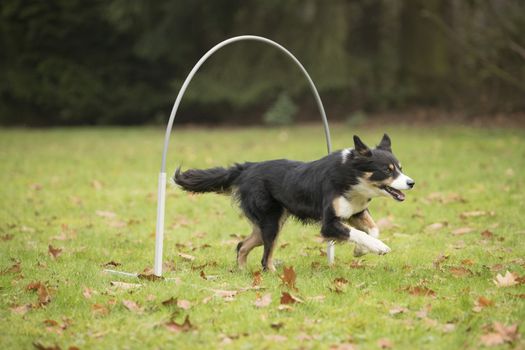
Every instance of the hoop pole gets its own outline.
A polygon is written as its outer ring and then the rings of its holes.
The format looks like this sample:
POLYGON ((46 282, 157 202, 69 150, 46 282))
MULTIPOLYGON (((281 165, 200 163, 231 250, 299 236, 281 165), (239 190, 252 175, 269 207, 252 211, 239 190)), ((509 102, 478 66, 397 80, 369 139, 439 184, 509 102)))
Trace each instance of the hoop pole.
MULTIPOLYGON (((157 211, 156 242, 155 247, 154 274, 158 276, 162 276, 162 258, 163 246, 164 222, 166 175, 166 163, 167 151, 173 123, 182 98, 190 82, 198 70, 207 59, 218 50, 225 46, 238 41, 256 41, 268 44, 279 49, 295 62, 302 72, 308 81, 322 118, 328 154, 332 149, 329 127, 325 111, 319 94, 312 79, 304 67, 296 57, 288 50, 279 44, 269 39, 263 37, 251 35, 244 35, 231 38, 223 41, 216 45, 204 54, 191 70, 180 89, 171 111, 165 135, 159 180, 157 211), (162 174, 164 174, 164 182, 161 181, 162 174)), ((333 261, 333 254, 328 255, 330 265, 333 261)))

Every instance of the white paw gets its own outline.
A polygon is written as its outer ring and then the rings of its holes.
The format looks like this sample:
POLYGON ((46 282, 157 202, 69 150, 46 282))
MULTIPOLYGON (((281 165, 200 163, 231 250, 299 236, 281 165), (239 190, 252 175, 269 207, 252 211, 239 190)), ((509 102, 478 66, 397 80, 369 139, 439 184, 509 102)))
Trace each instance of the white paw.
POLYGON ((381 241, 372 237, 371 238, 375 241, 370 241, 367 247, 370 252, 380 255, 388 254, 391 250, 388 246, 381 241))
POLYGON ((350 229, 350 240, 354 242, 359 246, 363 246, 367 250, 372 253, 378 254, 380 255, 387 254, 391 249, 381 241, 362 231, 354 229, 350 229))

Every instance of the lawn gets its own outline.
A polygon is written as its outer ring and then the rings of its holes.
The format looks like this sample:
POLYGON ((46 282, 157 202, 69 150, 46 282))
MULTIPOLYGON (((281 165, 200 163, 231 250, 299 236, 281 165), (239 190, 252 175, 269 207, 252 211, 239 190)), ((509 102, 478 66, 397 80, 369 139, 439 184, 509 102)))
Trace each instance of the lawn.
MULTIPOLYGON (((0 349, 52 348, 109 349, 179 348, 206 349, 219 347, 236 349, 265 348, 449 349, 494 346, 504 348, 525 348, 525 216, 523 212, 525 200, 525 131, 480 129, 461 126, 358 128, 332 124, 334 149, 350 147, 353 133, 357 133, 370 145, 377 144, 385 130, 392 136, 393 147, 407 174, 418 183, 402 204, 383 197, 371 202, 371 213, 382 228, 381 238, 393 249, 387 256, 367 255, 356 260, 352 255, 352 245, 337 245, 335 266, 327 266, 318 226, 304 226, 290 220, 284 227, 274 257, 282 262, 276 274, 260 272, 261 247, 250 254, 247 271, 237 271, 234 263, 236 242, 250 230, 230 198, 213 194, 189 195, 169 185, 166 206, 165 273, 163 282, 104 274, 103 269, 150 273, 153 261, 157 179, 164 132, 155 128, 54 129, 46 130, 0 129, 0 296, 0 349), (290 287, 293 277, 281 278, 284 267, 296 273, 295 289, 290 287), (281 304, 282 294, 289 293, 299 300, 287 303, 281 304)), ((284 158, 312 160, 325 155, 322 127, 318 125, 278 129, 175 129, 167 160, 170 174, 181 162, 184 168, 224 165, 239 161, 284 158)))

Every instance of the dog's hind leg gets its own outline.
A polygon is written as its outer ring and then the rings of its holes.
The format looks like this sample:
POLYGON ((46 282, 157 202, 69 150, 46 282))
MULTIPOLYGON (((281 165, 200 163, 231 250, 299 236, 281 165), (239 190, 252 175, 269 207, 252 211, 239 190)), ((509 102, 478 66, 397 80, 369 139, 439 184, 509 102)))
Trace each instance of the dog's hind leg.
POLYGON ((273 254, 279 233, 287 217, 287 213, 281 208, 277 213, 273 212, 265 217, 263 222, 261 226, 262 238, 264 246, 264 250, 263 255, 261 262, 264 271, 270 271, 274 272, 276 269, 273 262, 273 254))
POLYGON ((244 268, 246 264, 248 255, 252 249, 263 244, 263 241, 261 235, 261 231, 259 227, 254 224, 253 227, 252 234, 237 245, 237 263, 239 268, 244 268))

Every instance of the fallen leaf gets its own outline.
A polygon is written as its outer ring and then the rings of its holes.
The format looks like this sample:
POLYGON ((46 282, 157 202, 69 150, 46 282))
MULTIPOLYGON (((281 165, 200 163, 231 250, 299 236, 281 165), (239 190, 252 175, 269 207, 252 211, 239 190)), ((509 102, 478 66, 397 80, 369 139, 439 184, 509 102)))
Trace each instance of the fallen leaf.
POLYGON ((4 275, 8 273, 20 273, 21 271, 21 263, 18 261, 16 261, 13 265, 7 268, 0 272, 0 275, 4 275))
POLYGON ((392 348, 392 343, 389 339, 385 338, 384 338, 377 340, 377 345, 382 349, 388 349, 392 348))
POLYGON ((293 309, 294 308, 289 305, 281 304, 280 304, 277 309, 280 311, 292 311, 293 309))
POLYGON ((494 282, 498 287, 508 287, 513 286, 517 284, 516 278, 517 276, 513 273, 506 271, 506 273, 503 277, 502 275, 498 273, 494 282))
POLYGON ((511 343, 519 338, 518 328, 517 324, 506 326, 498 322, 494 322, 491 326, 492 331, 481 336, 480 341, 486 346, 493 346, 500 345, 506 343, 511 343))
POLYGON ((463 277, 467 276, 472 275, 472 271, 466 268, 462 267, 450 267, 449 270, 450 273, 456 277, 463 277))
POLYGON ((441 229, 448 225, 447 224, 446 222, 436 222, 438 223, 434 223, 427 226, 426 229, 429 230, 436 231, 441 229))
POLYGON ((271 323, 270 326, 272 329, 279 330, 284 326, 284 323, 282 322, 273 322, 275 323, 271 323))
POLYGON ((195 259, 195 257, 191 255, 183 253, 180 253, 179 251, 178 256, 179 256, 185 260, 192 261, 196 260, 195 259))
POLYGON ((453 235, 463 235, 472 232, 474 229, 470 227, 462 227, 454 230, 452 232, 453 235))
POLYGON ((271 293, 267 293, 262 296, 259 297, 255 300, 254 305, 258 308, 263 308, 269 306, 272 300, 271 295, 271 293))
POLYGON ((177 301, 177 306, 182 309, 185 310, 187 310, 191 308, 191 302, 187 300, 182 299, 177 301))
POLYGON ((142 311, 142 310, 136 302, 129 300, 123 300, 122 303, 124 307, 130 311, 137 313, 142 311))
POLYGON ((44 284, 40 282, 32 282, 25 288, 28 290, 32 291, 36 291, 38 295, 38 301, 40 306, 48 304, 51 300, 51 297, 49 292, 49 288, 44 284))
POLYGON ((474 265, 474 261, 470 259, 463 259, 462 261, 461 259, 461 264, 463 265, 470 266, 474 265))
POLYGON ((108 262, 103 265, 105 267, 115 267, 120 266, 123 264, 113 261, 113 260, 108 262))
POLYGON ((335 278, 333 282, 334 288, 330 288, 330 290, 337 293, 341 293, 345 291, 349 281, 344 278, 340 277, 336 278, 335 278))
POLYGON ((488 211, 478 210, 476 211, 470 211, 464 212, 460 214, 460 218, 464 219, 468 218, 484 216, 494 216, 496 212, 492 211, 488 211))
POLYGON ((43 345, 42 343, 38 342, 33 342, 33 347, 38 350, 61 350, 60 346, 56 345, 52 345, 46 346, 48 345, 43 345))
POLYGON ((9 308, 12 312, 21 315, 23 315, 33 308, 31 304, 23 304, 25 305, 20 305, 18 306, 14 305, 9 308))
POLYGON ((494 302, 482 296, 481 296, 476 300, 475 305, 472 310, 473 311, 478 313, 482 311, 484 308, 488 307, 493 306, 494 302))
POLYGON ((253 277, 252 286, 259 286, 262 282, 262 275, 260 271, 256 271, 253 273, 253 277))
POLYGON ((408 312, 408 309, 406 307, 398 306, 389 310, 389 314, 391 315, 395 315, 408 312))
POLYGON ((483 230, 485 231, 481 232, 481 236, 484 238, 489 239, 493 238, 494 234, 489 230, 483 230))
POLYGON ((212 289, 213 292, 216 297, 219 297, 227 301, 232 301, 236 295, 237 295, 238 291, 232 290, 222 290, 212 289))
POLYGON ((91 186, 96 190, 101 190, 103 187, 103 183, 98 180, 92 180, 91 182, 91 186))
POLYGON ((189 316, 186 316, 183 323, 181 324, 178 323, 172 320, 172 321, 165 323, 165 327, 169 330, 176 333, 185 332, 195 329, 195 328, 191 323, 189 319, 189 316))
POLYGON ((316 295, 318 296, 307 297, 307 300, 310 301, 318 302, 322 302, 324 301, 326 297, 323 295, 316 295))
POLYGON ((277 334, 273 334, 275 335, 267 335, 266 334, 265 339, 275 342, 283 342, 288 340, 289 339, 285 336, 277 334))
POLYGON ((109 310, 108 309, 105 305, 99 304, 98 303, 92 305, 92 313, 96 316, 105 316, 109 314, 109 310))
POLYGON ((48 251, 51 256, 55 259, 59 257, 57 256, 60 256, 62 252, 62 249, 60 248, 55 248, 51 245, 48 246, 48 251))
POLYGON ((282 292, 281 298, 280 300, 280 304, 286 304, 303 303, 303 300, 295 296, 290 293, 286 292, 282 292))
POLYGON ((142 284, 132 283, 123 282, 117 281, 111 281, 110 284, 118 289, 126 290, 134 288, 137 288, 142 286, 142 284))
POLYGON ((283 269, 283 275, 279 277, 285 285, 291 289, 296 290, 297 290, 296 285, 296 274, 292 266, 288 267, 285 266, 283 269))
POLYGON ((355 344, 349 343, 341 343, 339 344, 331 345, 329 349, 330 350, 356 350, 355 344))
POLYGON ((115 213, 110 211, 98 210, 96 211, 96 215, 101 216, 99 217, 110 218, 114 218, 118 215, 115 213))
POLYGON ((433 261, 433 266, 437 269, 439 269, 441 264, 450 257, 448 256, 450 255, 446 255, 442 253, 433 261))
POLYGON ((409 286, 411 287, 406 287, 405 290, 408 291, 409 294, 416 296, 430 296, 434 297, 435 296, 435 292, 432 290, 424 286, 409 286))
POLYGON ((6 234, 1 236, 0 235, 0 240, 3 241, 8 241, 13 239, 14 237, 14 235, 12 234, 6 234))
POLYGON ((84 287, 83 294, 82 292, 83 296, 87 299, 90 299, 92 297, 93 291, 93 290, 87 287, 84 287))
POLYGON ((156 274, 150 273, 141 273, 143 274, 138 274, 137 277, 142 280, 155 281, 159 281, 164 280, 164 277, 155 275, 156 274))

